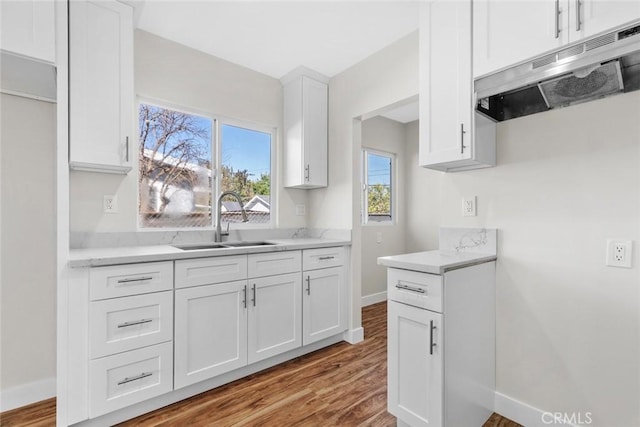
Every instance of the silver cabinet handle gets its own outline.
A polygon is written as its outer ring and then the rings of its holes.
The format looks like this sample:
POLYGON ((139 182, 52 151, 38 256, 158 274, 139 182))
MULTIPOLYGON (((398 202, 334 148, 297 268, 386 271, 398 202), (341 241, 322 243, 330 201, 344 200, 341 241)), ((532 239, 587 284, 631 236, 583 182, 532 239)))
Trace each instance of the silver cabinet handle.
POLYGON ((310 295, 310 286, 311 288, 310 283, 310 276, 307 276, 306 279, 307 284, 307 288, 306 290, 308 295, 310 295))
POLYGON ((561 14, 560 7, 560 0, 556 0, 555 5, 555 38, 557 39, 559 38, 560 30, 560 12, 561 14))
POLYGON ((322 260, 331 260, 335 258, 335 256, 323 256, 325 257, 320 257, 317 259, 322 260))
POLYGON ((582 1, 580 0, 576 0, 576 31, 581 31, 581 13, 582 1))
POLYGON ((433 349, 436 345, 436 343, 434 343, 434 331, 436 328, 436 326, 434 326, 434 322, 432 319, 430 322, 430 355, 433 355, 433 349))
POLYGON ((135 282, 148 281, 153 279, 153 277, 149 276, 145 276, 143 277, 135 278, 131 278, 121 279, 116 282, 118 283, 130 283, 135 282))
POLYGON ((308 163, 305 167, 305 181, 309 181, 310 179, 310 166, 308 163))
POLYGON ((420 293, 426 294, 426 290, 422 288, 414 287, 403 284, 399 282, 398 283, 396 286, 396 288, 410 291, 420 293))
POLYGON ((130 137, 126 136, 126 145, 125 154, 126 162, 129 162, 129 138, 130 137))
POLYGON ((253 293, 253 298, 252 300, 254 308, 256 305, 256 284, 254 283, 252 287, 253 293))
POLYGON ((462 122, 460 126, 461 128, 461 134, 460 132, 461 138, 461 154, 464 154, 464 149, 466 148, 464 144, 464 135, 466 132, 464 129, 464 125, 462 122))
POLYGON ((137 321, 125 322, 117 325, 118 328, 123 328, 138 325, 148 323, 150 323, 154 320, 150 319, 141 319, 137 321))
POLYGON ((122 385, 131 382, 139 380, 153 375, 153 373, 149 372, 144 372, 139 375, 132 377, 127 377, 117 383, 117 385, 122 385))
POLYGON ((247 285, 245 285, 243 289, 243 303, 245 310, 247 307, 247 285))

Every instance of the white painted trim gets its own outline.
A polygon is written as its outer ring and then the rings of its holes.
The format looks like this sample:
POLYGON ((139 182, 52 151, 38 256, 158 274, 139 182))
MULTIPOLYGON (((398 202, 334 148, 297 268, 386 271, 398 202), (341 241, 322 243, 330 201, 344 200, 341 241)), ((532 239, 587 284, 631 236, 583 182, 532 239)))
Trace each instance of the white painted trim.
POLYGON ((498 414, 527 427, 547 427, 551 425, 565 425, 575 427, 575 425, 568 423, 555 422, 549 412, 536 408, 526 403, 522 402, 496 391, 495 393, 494 410, 498 414))
POLYGON ((360 327, 355 329, 345 331, 343 334, 343 339, 347 342, 351 344, 356 344, 363 341, 364 339, 364 328, 360 327))
POLYGON ((0 391, 0 412, 6 411, 48 399, 56 396, 56 378, 53 377, 25 384, 0 391))
POLYGON ((387 291, 382 291, 384 292, 381 292, 364 296, 362 298, 361 306, 363 307, 371 305, 382 302, 387 300, 387 291))

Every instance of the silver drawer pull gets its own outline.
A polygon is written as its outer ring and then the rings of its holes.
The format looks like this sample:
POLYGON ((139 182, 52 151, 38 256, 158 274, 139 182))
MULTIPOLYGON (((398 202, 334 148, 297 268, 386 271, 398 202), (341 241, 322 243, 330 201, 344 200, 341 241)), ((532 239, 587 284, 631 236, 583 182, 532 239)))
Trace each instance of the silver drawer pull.
POLYGON ((125 322, 118 325, 116 326, 119 328, 123 328, 138 325, 152 322, 154 320, 150 319, 141 319, 141 320, 129 322, 125 322))
POLYGON ((426 294, 426 290, 421 288, 414 287, 403 284, 402 284, 399 282, 396 286, 396 288, 410 291, 420 293, 426 294))
POLYGON ((335 256, 323 256, 325 257, 320 257, 317 259, 322 260, 331 260, 335 258, 335 256))
POLYGON ((153 277, 149 276, 143 276, 145 277, 120 279, 117 283, 127 283, 144 281, 148 281, 153 279, 153 277))
POLYGON ((122 385, 131 382, 139 380, 153 375, 153 373, 149 372, 144 372, 139 375, 132 377, 127 377, 117 383, 117 385, 122 385))

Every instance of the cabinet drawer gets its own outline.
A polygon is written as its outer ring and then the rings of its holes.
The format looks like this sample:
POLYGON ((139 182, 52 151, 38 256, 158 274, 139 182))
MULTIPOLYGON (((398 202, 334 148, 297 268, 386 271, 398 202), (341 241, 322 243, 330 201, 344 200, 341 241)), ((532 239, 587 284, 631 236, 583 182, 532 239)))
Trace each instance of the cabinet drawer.
POLYGON ((431 274, 399 269, 388 268, 388 299, 396 301, 413 306, 439 312, 443 312, 443 303, 442 276, 431 274))
POLYGON ((248 277, 250 278, 267 276, 297 272, 301 271, 301 251, 286 251, 283 252, 252 254, 248 256, 248 277))
POLYGON ((173 389, 173 342, 169 342, 98 359, 90 361, 90 417, 94 418, 104 414, 142 401, 168 392, 173 389))
POLYGON ((332 247, 330 248, 323 248, 304 250, 303 253, 303 270, 309 270, 332 267, 344 265, 344 247, 332 247))
POLYGON ((239 255, 237 256, 226 256, 196 259, 180 260, 175 262, 175 288, 181 288, 202 285, 243 280, 247 278, 247 255, 239 255))
POLYGON ((92 359, 172 340, 173 336, 173 293, 168 291, 158 293, 105 300, 92 302, 90 308, 90 353, 92 359))
POLYGON ((94 301, 103 299, 170 290, 173 288, 173 265, 172 261, 162 262, 109 266, 91 268, 89 273, 90 295, 90 300, 94 301))

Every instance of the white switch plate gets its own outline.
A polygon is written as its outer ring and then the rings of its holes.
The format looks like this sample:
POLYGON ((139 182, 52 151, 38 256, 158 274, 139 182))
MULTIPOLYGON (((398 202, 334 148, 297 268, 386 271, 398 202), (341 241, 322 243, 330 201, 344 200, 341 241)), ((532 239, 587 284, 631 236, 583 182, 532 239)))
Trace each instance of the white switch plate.
POLYGON ((466 216, 468 217, 472 216, 476 216, 476 196, 472 196, 470 197, 463 197, 462 202, 462 216, 466 216))
POLYGON ((304 216, 306 213, 306 208, 305 204, 296 204, 295 206, 295 210, 296 216, 304 216))
POLYGON ((381 244, 383 240, 383 236, 382 232, 376 232, 376 243, 381 244))
POLYGON ((118 213, 118 211, 117 196, 113 195, 104 195, 103 202, 103 209, 104 213, 118 213))
POLYGON ((607 239, 606 264, 607 266, 627 268, 631 268, 632 251, 633 249, 632 241, 628 240, 614 239, 607 239))

